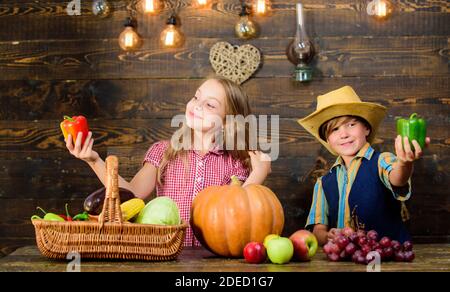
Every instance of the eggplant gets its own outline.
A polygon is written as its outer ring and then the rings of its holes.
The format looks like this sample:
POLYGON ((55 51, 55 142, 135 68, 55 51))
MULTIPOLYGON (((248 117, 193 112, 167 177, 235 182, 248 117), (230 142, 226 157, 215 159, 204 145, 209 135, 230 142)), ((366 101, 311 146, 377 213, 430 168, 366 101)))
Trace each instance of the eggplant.
MULTIPOLYGON (((84 203, 84 210, 89 213, 87 214, 94 215, 99 215, 102 211, 105 198, 106 194, 106 189, 107 188, 103 187, 91 193, 85 200, 84 203)), ((133 198, 135 198, 135 196, 132 192, 128 190, 123 188, 119 188, 119 192, 120 200, 121 203, 125 202, 133 198)))

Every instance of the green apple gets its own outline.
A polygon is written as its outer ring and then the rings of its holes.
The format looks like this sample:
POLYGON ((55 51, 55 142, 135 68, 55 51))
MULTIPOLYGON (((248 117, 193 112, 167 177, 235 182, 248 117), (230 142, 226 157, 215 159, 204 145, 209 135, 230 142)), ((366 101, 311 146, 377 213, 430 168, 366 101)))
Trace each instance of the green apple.
POLYGON ((289 238, 285 237, 276 237, 278 238, 273 238, 267 242, 267 254, 271 262, 277 264, 284 264, 289 262, 293 256, 294 252, 294 248, 292 242, 289 238))
POLYGON ((268 235, 264 238, 263 244, 266 249, 267 249, 267 245, 268 241, 270 241, 272 239, 281 237, 277 234, 270 234, 268 235))

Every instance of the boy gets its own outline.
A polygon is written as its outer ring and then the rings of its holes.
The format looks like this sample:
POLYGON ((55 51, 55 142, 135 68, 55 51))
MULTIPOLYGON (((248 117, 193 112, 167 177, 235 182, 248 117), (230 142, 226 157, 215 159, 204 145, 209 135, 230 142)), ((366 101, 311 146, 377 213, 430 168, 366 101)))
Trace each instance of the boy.
MULTIPOLYGON (((358 221, 364 225, 365 230, 376 230, 380 237, 387 236, 402 242, 411 239, 402 221, 403 213, 406 208, 403 203, 411 196, 411 188, 410 179, 413 169, 413 161, 421 157, 422 150, 416 140, 412 141, 414 152, 406 136, 403 140, 399 134, 395 140, 396 157, 391 153, 380 153, 374 150, 371 146, 379 126, 386 113, 386 108, 380 105, 361 101, 358 96, 349 85, 317 97, 317 108, 315 112, 297 122, 315 137, 333 154, 338 157, 335 163, 327 174, 318 179, 315 186, 312 205, 306 226, 311 227, 320 244, 325 244, 328 240, 333 239, 339 229, 352 226, 352 218, 353 212, 358 217, 358 221)), ((426 145, 431 141, 427 136, 426 145)))

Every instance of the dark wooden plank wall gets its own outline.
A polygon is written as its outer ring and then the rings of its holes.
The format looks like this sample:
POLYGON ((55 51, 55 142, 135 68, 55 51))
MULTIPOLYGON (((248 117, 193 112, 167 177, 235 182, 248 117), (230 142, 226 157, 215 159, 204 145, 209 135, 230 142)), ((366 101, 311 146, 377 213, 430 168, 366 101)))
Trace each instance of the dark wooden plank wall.
MULTIPOLYGON (((120 154, 121 174, 129 179, 139 168, 143 154, 153 142, 171 137, 170 117, 184 111, 185 103, 204 77, 212 73, 208 58, 209 49, 215 42, 224 40, 237 44, 246 43, 234 38, 233 30, 239 8, 239 1, 219 0, 209 12, 192 9, 187 1, 171 2, 180 9, 182 28, 188 40, 182 49, 164 50, 158 44, 158 38, 167 14, 151 17, 138 16, 139 31, 144 38, 143 49, 129 56, 120 51, 117 41, 125 15, 125 1, 111 1, 115 9, 111 16, 104 19, 94 16, 90 10, 91 1, 82 0, 82 16, 66 16, 65 9, 68 1, 3 0, 0 5, 0 241, 4 244, 21 244, 33 242, 33 229, 28 219, 38 205, 51 210, 62 209, 65 202, 70 202, 74 211, 79 211, 84 196, 101 185, 85 163, 73 159, 66 150, 58 125, 63 115, 81 113, 87 116, 96 139, 96 147, 104 159, 107 154, 120 154)), ((255 114, 280 114, 280 158, 273 163, 273 172, 267 183, 278 195, 283 204, 286 215, 285 235, 303 226, 311 201, 313 181, 309 176, 318 158, 333 159, 295 121, 314 110, 316 96, 346 84, 352 85, 364 100, 377 102, 390 107, 379 134, 384 143, 377 145, 380 150, 393 151, 395 116, 417 112, 427 117, 433 143, 421 161, 417 162, 413 182, 414 195, 408 204, 411 214, 410 227, 417 241, 435 242, 449 241, 450 215, 448 172, 450 161, 449 108, 450 94, 449 56, 450 10, 446 1, 396 1, 396 12, 388 21, 378 21, 367 16, 365 9, 367 1, 329 0, 303 0, 308 27, 318 52, 314 64, 316 71, 315 81, 307 85, 294 84, 290 78, 293 67, 284 56, 285 48, 295 34, 295 0, 273 0, 273 16, 266 18, 256 18, 262 29, 260 38, 248 42, 260 48, 263 54, 263 66, 252 79, 245 84, 255 114)))

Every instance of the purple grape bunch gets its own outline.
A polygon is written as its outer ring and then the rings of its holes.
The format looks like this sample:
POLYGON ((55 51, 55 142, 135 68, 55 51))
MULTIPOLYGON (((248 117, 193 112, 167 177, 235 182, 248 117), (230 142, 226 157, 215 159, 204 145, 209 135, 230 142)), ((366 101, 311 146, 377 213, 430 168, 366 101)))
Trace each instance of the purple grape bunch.
POLYGON ((324 245, 323 249, 329 260, 334 262, 341 261, 352 261, 358 264, 368 264, 369 261, 367 255, 371 252, 376 251, 380 256, 381 261, 411 262, 414 260, 415 256, 412 242, 406 241, 402 244, 396 240, 391 240, 389 237, 385 236, 380 239, 378 234, 374 229, 367 232, 361 230, 355 231, 349 227, 345 227, 339 231, 335 238, 324 245))

